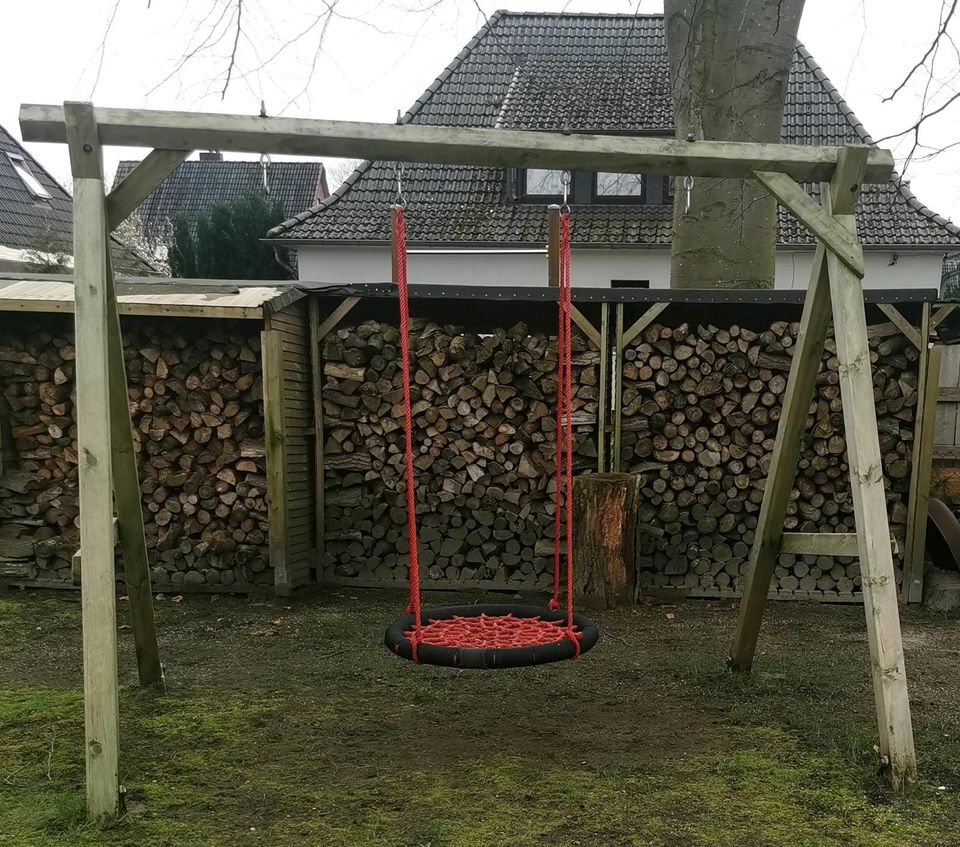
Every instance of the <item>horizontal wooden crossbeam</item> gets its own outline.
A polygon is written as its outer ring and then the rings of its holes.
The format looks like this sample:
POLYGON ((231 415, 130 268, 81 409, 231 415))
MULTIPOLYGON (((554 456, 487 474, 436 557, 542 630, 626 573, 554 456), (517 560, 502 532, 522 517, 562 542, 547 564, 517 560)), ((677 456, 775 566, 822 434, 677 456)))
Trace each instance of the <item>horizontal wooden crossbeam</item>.
MULTIPOLYGON (((783 532, 779 553, 784 554, 804 555, 849 556, 857 556, 859 551, 857 534, 832 532, 828 533, 808 532, 783 532)), ((895 538, 891 536, 891 549, 896 553, 900 552, 895 538)))
MULTIPOLYGON (((378 160, 502 167, 535 167, 594 171, 747 178, 757 171, 778 171, 800 181, 830 180, 836 168, 841 147, 705 141, 688 142, 664 138, 429 126, 420 124, 386 124, 135 109, 95 108, 100 142, 105 145, 179 149, 208 149, 237 152, 363 158, 378 160)), ((59 142, 65 141, 64 110, 60 105, 23 104, 19 115, 24 141, 59 142)), ((885 184, 892 177, 894 162, 890 151, 869 148, 864 182, 885 184)))

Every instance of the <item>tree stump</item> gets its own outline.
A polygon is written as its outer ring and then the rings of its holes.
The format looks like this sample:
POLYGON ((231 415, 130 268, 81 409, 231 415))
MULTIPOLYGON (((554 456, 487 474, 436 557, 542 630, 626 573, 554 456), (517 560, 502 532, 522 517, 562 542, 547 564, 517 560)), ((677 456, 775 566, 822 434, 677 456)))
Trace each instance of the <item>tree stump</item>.
POLYGON ((575 478, 573 497, 573 545, 576 586, 579 593, 588 598, 595 598, 609 608, 631 601, 635 573, 634 540, 640 479, 638 475, 619 473, 581 475, 575 478))

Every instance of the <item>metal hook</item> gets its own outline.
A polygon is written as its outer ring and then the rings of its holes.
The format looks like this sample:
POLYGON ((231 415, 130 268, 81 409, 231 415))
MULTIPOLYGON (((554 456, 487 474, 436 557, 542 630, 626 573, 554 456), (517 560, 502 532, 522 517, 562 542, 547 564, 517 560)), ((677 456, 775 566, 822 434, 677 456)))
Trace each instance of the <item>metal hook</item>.
POLYGON ((686 207, 685 212, 689 215, 691 204, 691 193, 694 186, 694 178, 688 174, 683 180, 683 186, 686 192, 686 207))
POLYGON ((262 179, 265 193, 269 195, 270 193, 270 188, 268 176, 268 168, 272 161, 270 156, 266 153, 262 153, 260 159, 260 163, 262 171, 262 179))
POLYGON ((569 205, 568 201, 569 191, 572 181, 572 173, 568 170, 564 170, 561 175, 562 195, 562 203, 561 210, 569 213, 569 205))
POLYGON ((402 190, 402 178, 404 170, 404 167, 402 163, 394 163, 394 172, 396 180, 397 205, 405 210, 407 206, 407 202, 402 190))

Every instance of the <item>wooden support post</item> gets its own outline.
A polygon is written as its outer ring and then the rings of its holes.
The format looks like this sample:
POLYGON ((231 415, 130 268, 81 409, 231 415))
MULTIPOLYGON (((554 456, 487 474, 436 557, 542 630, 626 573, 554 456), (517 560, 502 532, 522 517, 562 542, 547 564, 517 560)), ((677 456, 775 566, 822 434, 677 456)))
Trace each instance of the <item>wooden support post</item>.
POLYGON ((322 341, 360 301, 361 298, 357 296, 351 296, 344 299, 324 321, 317 327, 316 334, 318 342, 322 341))
POLYGON ((635 576, 634 536, 636 528, 640 476, 632 474, 586 474, 576 476, 573 493, 573 518, 574 558, 577 564, 578 592, 588 597, 596 598, 608 608, 632 601, 635 576))
POLYGON ((315 296, 311 296, 309 302, 310 356, 312 376, 312 384, 314 419, 314 474, 316 566, 318 582, 322 572, 325 552, 325 488, 324 449, 324 426, 322 396, 323 375, 322 370, 321 340, 319 336, 319 299, 315 296))
MULTIPOLYGON (((788 378, 788 387, 782 410, 747 574, 744 583, 737 624, 730 651, 729 665, 732 670, 746 672, 751 668, 774 568, 779 551, 787 505, 795 476, 802 438, 831 316, 829 284, 825 247, 819 243, 815 256, 788 378)), ((829 212, 835 207, 846 213, 853 210, 858 194, 847 189, 851 184, 859 187, 863 161, 859 158, 842 157, 832 184, 820 187, 825 209, 829 212)))
POLYGON ((609 302, 604 302, 601 307, 600 357, 599 380, 598 440, 597 445, 598 458, 597 467, 598 472, 603 474, 606 469, 607 459, 606 453, 607 437, 606 430, 609 413, 608 385, 610 353, 609 344, 609 329, 610 307, 609 302))
MULTIPOLYGON (((917 771, 897 599, 897 590, 891 549, 888 543, 889 527, 878 436, 862 285, 858 277, 829 252, 827 258, 833 313, 851 490, 859 544, 859 556, 868 639, 870 647, 881 754, 889 761, 887 780, 894 791, 909 791, 915 784, 917 771)), ((835 216, 855 237, 856 223, 852 213, 835 216)))
POLYGON ((112 475, 119 536, 140 684, 150 685, 162 682, 163 676, 152 599, 151 581, 140 495, 137 461, 128 402, 127 384, 120 323, 115 294, 109 235, 105 230, 108 347, 109 363, 109 410, 112 450, 112 475))
POLYGON ((548 239, 547 250, 548 272, 548 286, 552 288, 558 288, 560 276, 560 216, 561 210, 559 205, 549 205, 548 210, 548 239))
MULTIPOLYGON (((922 333, 915 328, 902 314, 896 307, 890 304, 878 304, 878 308, 894 323, 901 332, 911 343, 916 349, 922 349, 924 343, 921 338, 922 333)), ((929 325, 929 304, 924 304, 924 321, 929 325)))
POLYGON ((804 190, 791 178, 783 173, 757 172, 755 177, 784 207, 788 208, 827 249, 841 260, 857 277, 862 277, 864 273, 862 250, 856 237, 852 237, 822 206, 816 204, 804 190))
POLYGON ((665 301, 653 304, 627 329, 623 332, 622 343, 625 345, 629 344, 661 314, 671 304, 665 301))
POLYGON ((190 154, 190 150, 173 150, 155 149, 144 158, 110 194, 107 199, 108 229, 113 231, 132 213, 155 188, 177 169, 190 154))
MULTIPOLYGON (((858 257, 839 257, 830 243, 819 242, 797 344, 794 348, 787 394, 780 422, 730 659, 732 669, 750 669, 773 563, 781 545, 783 513, 796 471, 798 452, 831 307, 834 324, 852 498, 854 509, 881 753, 887 759, 887 779, 894 791, 906 791, 916 783, 916 765, 891 548, 873 392, 870 357, 862 283, 854 268, 862 262, 862 250, 857 242, 858 257)), ((823 210, 856 241, 855 207, 868 155, 863 148, 847 147, 841 152, 831 186, 821 186, 823 210)))
POLYGON ((592 324, 589 320, 576 306, 572 306, 571 311, 571 316, 572 320, 581 330, 587 337, 590 342, 599 349, 601 342, 601 337, 600 333, 592 324))
POLYGON ((620 472, 621 466, 622 401, 623 342, 624 312, 624 303, 616 303, 616 320, 614 340, 614 381, 613 389, 614 393, 613 430, 613 438, 611 468, 614 473, 620 472))
MULTIPOLYGON (((926 527, 932 468, 932 457, 943 346, 924 344, 921 349, 918 379, 918 397, 907 504, 908 509, 903 564, 903 582, 901 588, 901 599, 908 604, 922 602, 926 527)), ((929 338, 931 319, 930 304, 924 304, 920 336, 925 341, 929 338)))
POLYGON ((288 596, 292 590, 287 565, 287 540, 288 532, 286 490, 285 423, 283 397, 283 353, 280 333, 268 327, 261 332, 264 395, 265 441, 266 451, 270 562, 275 574, 275 591, 280 596, 288 596))
POLYGON ((113 534, 112 455, 110 416, 109 316, 108 311, 106 213, 101 149, 93 109, 89 104, 70 103, 65 108, 74 193, 75 324, 78 464, 80 499, 80 539, 83 552, 82 593, 86 778, 87 813, 94 821, 115 816, 119 810, 119 721, 116 601, 113 534))

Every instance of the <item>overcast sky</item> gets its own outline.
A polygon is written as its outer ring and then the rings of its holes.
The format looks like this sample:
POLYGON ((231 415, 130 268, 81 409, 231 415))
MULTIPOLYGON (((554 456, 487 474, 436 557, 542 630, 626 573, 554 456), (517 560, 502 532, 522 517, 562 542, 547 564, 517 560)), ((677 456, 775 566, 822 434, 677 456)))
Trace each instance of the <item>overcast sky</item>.
MULTIPOLYGON (((483 23, 483 16, 473 0, 340 0, 317 53, 321 24, 316 21, 317 0, 244 0, 237 69, 225 100, 219 98, 233 37, 229 26, 233 0, 30 0, 4 9, 4 45, 0 55, 0 122, 19 138, 18 111, 21 102, 57 103, 67 99, 92 99, 99 105, 256 113, 263 98, 270 114, 338 119, 393 121, 399 108, 405 111, 483 23), (229 34, 218 45, 202 47, 219 20, 217 32, 229 34), (197 57, 178 70, 182 57, 200 46, 197 57)), ((942 0, 915 0, 908 4, 859 0, 808 0, 799 36, 876 139, 912 124, 918 114, 919 86, 914 86, 890 105, 881 102, 928 46, 937 27, 942 0)), ((959 147, 931 161, 912 163, 909 173, 913 188, 922 201, 943 215, 960 222, 960 151, 959 147)), ((600 11, 635 13, 636 1, 551 2, 523 0, 514 8, 530 11, 600 11)), ((960 141, 960 105, 931 125, 926 142, 943 146, 960 141)), ((69 176, 63 145, 30 144, 30 151, 63 183, 69 176)), ((958 88, 945 58, 941 77, 930 89, 942 98, 958 88)), ((120 158, 139 158, 143 151, 108 149, 107 170, 111 176, 120 158)), ((640 0, 639 13, 662 12, 662 0, 640 0)), ((487 15, 498 7, 481 1, 480 6, 487 15)), ((894 151, 906 155, 906 145, 894 151)))

